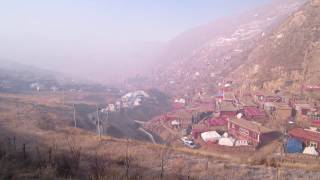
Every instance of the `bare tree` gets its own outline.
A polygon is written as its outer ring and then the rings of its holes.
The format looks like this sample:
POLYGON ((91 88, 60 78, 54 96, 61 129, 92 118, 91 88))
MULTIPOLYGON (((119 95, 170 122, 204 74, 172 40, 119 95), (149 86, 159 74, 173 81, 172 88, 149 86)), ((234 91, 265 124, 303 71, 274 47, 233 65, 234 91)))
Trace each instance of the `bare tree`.
POLYGON ((74 126, 76 129, 77 125, 76 116, 75 104, 73 104, 73 114, 74 126))
POLYGON ((99 108, 97 104, 96 106, 97 120, 97 129, 99 137, 99 140, 101 140, 101 132, 100 121, 99 112, 99 108))
POLYGON ((165 145, 161 150, 160 154, 161 158, 161 166, 160 164, 161 168, 160 177, 162 180, 164 177, 165 169, 165 165, 167 161, 169 158, 171 146, 171 144, 174 139, 174 137, 169 137, 167 140, 166 144, 165 145))
POLYGON ((64 106, 65 102, 65 90, 66 89, 62 88, 62 103, 64 106))
POLYGON ((129 153, 129 140, 127 137, 126 142, 126 149, 124 162, 125 172, 126 179, 129 179, 129 173, 131 166, 131 160, 132 160, 129 153))

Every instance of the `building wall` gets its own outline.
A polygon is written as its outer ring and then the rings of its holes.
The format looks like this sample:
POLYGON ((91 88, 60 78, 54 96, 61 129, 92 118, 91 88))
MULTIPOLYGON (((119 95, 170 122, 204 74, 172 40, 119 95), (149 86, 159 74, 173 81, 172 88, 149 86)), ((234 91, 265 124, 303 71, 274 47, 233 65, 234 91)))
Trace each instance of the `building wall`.
POLYGON ((231 122, 229 122, 228 125, 228 130, 229 134, 233 135, 234 137, 244 139, 249 141, 255 144, 258 144, 260 141, 259 135, 261 135, 257 132, 252 131, 247 128, 242 126, 240 126, 231 122))
MULTIPOLYGON (((306 139, 308 138, 303 138, 292 136, 293 137, 300 140, 304 142, 304 144, 306 147, 311 145, 312 140, 306 139)), ((320 140, 316 142, 314 140, 313 143, 314 141, 317 145, 317 148, 316 148, 319 153, 320 149, 320 140)))
POLYGON ((233 117, 237 115, 237 112, 235 111, 220 111, 220 116, 225 117, 233 117))
POLYGON ((277 109, 276 111, 277 119, 282 119, 286 120, 290 118, 292 114, 292 109, 277 109))

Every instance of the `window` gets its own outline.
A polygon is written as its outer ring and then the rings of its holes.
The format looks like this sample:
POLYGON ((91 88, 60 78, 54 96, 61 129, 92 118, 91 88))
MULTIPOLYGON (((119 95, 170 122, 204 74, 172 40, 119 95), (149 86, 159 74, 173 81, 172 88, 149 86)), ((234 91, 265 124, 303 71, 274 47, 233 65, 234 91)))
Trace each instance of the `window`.
POLYGON ((239 133, 242 135, 249 136, 249 130, 245 129, 240 127, 239 129, 239 133))
POLYGON ((313 147, 317 148, 317 142, 313 141, 310 141, 310 146, 313 147))

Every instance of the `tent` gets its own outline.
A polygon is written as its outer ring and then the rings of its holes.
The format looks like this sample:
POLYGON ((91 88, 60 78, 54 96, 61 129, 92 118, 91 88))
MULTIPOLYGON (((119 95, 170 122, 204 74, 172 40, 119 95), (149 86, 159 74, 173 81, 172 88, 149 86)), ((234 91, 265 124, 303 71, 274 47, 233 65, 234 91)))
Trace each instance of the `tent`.
POLYGON ((174 121, 171 121, 171 125, 174 126, 179 126, 180 124, 180 122, 176 120, 172 120, 174 121))
POLYGON ((303 154, 314 155, 318 155, 320 154, 316 151, 315 147, 311 146, 312 147, 308 146, 310 147, 306 147, 303 152, 303 154))
POLYGON ((223 133, 222 137, 228 137, 230 135, 226 132, 224 133, 223 133))
POLYGON ((221 137, 221 135, 215 131, 209 131, 207 132, 201 133, 201 138, 206 142, 213 142, 218 141, 221 137))
POLYGON ((234 146, 235 141, 236 140, 230 137, 229 138, 227 137, 222 137, 224 138, 220 138, 218 143, 219 145, 228 146, 234 146))
POLYGON ((286 148, 288 153, 302 153, 303 149, 303 142, 297 139, 293 138, 289 138, 287 142, 286 148))

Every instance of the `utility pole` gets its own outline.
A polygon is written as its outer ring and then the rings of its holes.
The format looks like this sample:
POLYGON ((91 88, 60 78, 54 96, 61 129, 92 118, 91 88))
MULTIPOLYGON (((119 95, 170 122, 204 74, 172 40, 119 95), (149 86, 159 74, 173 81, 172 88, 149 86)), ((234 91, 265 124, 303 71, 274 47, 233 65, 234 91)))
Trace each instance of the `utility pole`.
POLYGON ((76 114, 75 108, 75 104, 73 102, 73 115, 74 125, 75 129, 77 127, 76 114))
POLYGON ((62 103, 64 106, 65 102, 65 90, 66 89, 62 88, 62 103))
POLYGON ((109 123, 109 112, 110 114, 109 110, 107 110, 107 114, 106 123, 107 127, 105 127, 105 134, 107 134, 107 130, 109 123))
POLYGON ((97 118, 98 122, 97 123, 97 128, 99 136, 100 141, 101 139, 101 132, 100 123, 99 110, 98 105, 96 105, 97 113, 97 118))

